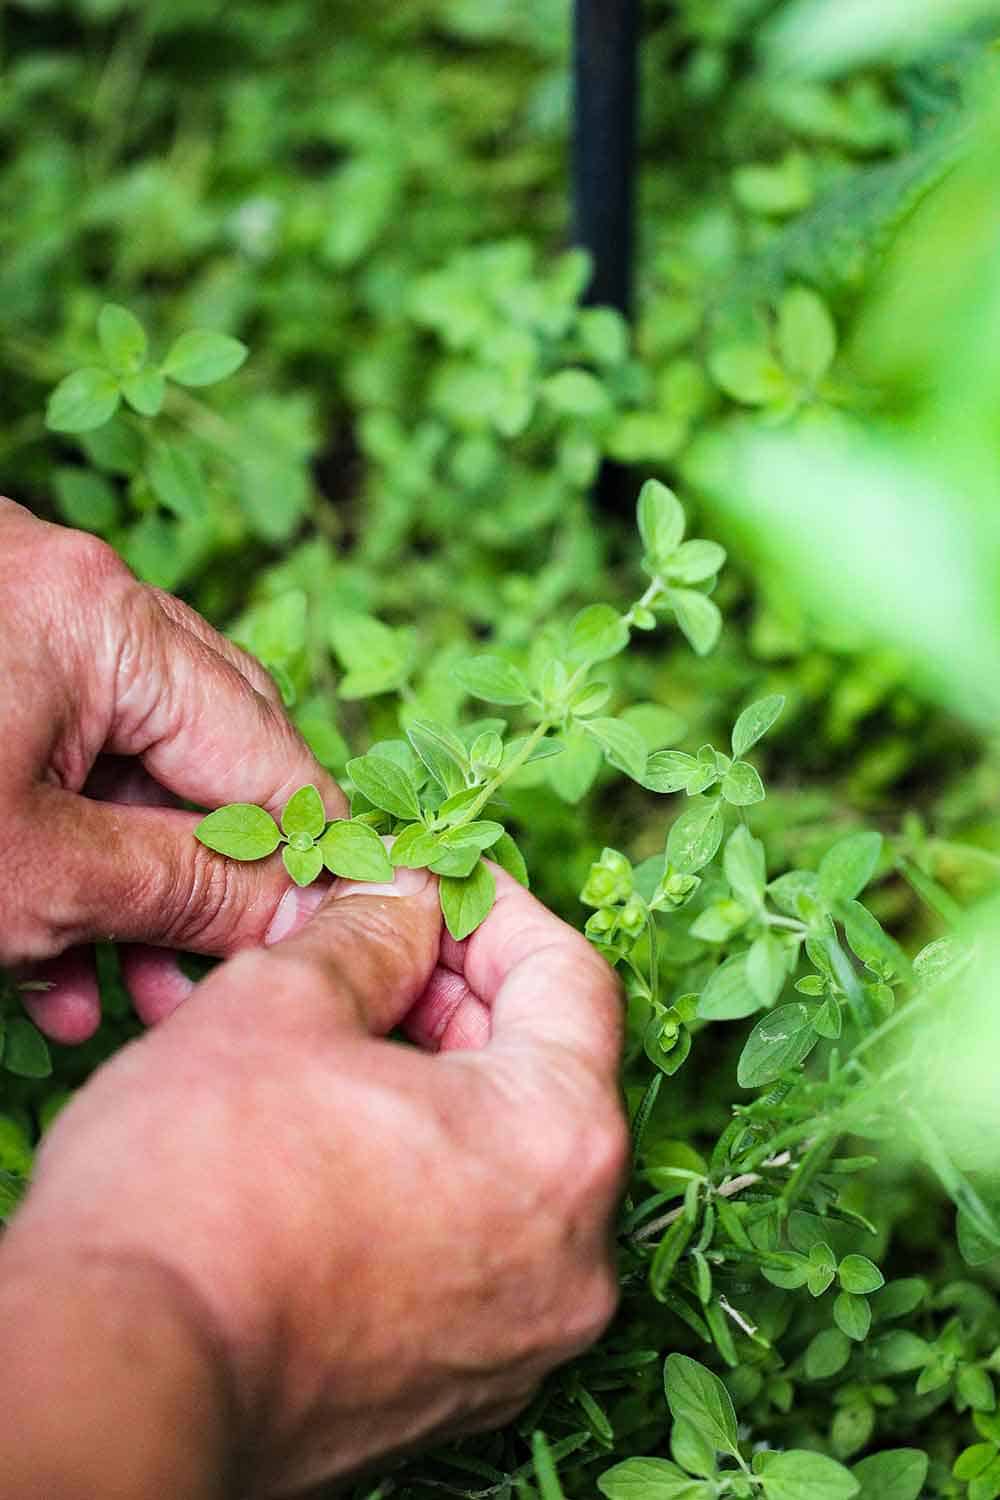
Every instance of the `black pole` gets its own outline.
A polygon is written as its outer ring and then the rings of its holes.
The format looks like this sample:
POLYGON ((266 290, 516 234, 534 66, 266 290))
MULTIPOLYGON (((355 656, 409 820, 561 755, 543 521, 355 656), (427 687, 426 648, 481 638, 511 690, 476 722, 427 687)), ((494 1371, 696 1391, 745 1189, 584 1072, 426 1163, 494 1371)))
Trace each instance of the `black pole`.
POLYGON ((574 242, 588 250, 593 258, 593 275, 585 301, 614 306, 628 317, 632 302, 633 234, 636 134, 638 19, 639 0, 575 0, 574 53, 575 95, 573 145, 574 242))

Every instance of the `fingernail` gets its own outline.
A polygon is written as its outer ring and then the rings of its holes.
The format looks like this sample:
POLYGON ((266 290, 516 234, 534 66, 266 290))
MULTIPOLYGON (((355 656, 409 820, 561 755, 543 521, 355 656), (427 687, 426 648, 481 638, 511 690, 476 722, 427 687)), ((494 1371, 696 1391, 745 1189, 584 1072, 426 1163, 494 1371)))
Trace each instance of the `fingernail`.
POLYGON ((430 878, 429 872, 425 869, 398 868, 395 873, 393 882, 384 884, 348 881, 344 880, 338 882, 335 888, 335 899, 355 894, 373 896, 406 897, 418 894, 425 889, 430 878))
POLYGON ((314 884, 303 888, 292 887, 283 897, 267 930, 264 940, 265 946, 271 946, 298 931, 317 910, 329 894, 329 887, 314 884))

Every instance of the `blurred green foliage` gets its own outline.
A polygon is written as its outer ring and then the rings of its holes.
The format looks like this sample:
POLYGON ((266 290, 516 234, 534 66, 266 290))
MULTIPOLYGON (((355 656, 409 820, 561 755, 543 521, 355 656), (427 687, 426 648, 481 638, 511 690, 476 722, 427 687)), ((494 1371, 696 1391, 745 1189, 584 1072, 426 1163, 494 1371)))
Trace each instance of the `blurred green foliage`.
MULTIPOLYGON (((772 875, 816 871, 834 843, 865 825, 885 835, 865 903, 926 970, 913 993, 952 994, 948 950, 930 949, 995 884, 1000 854, 1000 764, 996 748, 998 296, 994 4, 839 0, 648 0, 643 10, 640 251, 636 328, 581 302, 589 267, 567 244, 568 0, 339 0, 12 0, 0 10, 0 475, 14 498, 108 537, 140 575, 185 596, 264 660, 319 757, 341 776, 350 756, 423 717, 458 724, 467 699, 450 666, 481 645, 532 669, 553 653, 580 605, 635 597, 635 564, 620 516, 595 513, 590 496, 604 458, 671 480, 698 503, 697 532, 725 540, 732 556, 715 595, 727 624, 711 658, 646 640, 607 669, 613 712, 627 712, 651 752, 721 743, 747 702, 782 693, 785 713, 755 754, 769 791, 744 814, 772 875), (104 366, 97 314, 109 302, 129 308, 148 330, 154 366, 192 328, 243 340, 251 358, 217 389, 155 380, 93 432, 45 429, 46 397, 71 371, 104 366)), ((980 939, 971 1036, 948 1079, 935 1041, 915 1082, 891 1083, 870 1119, 843 1116, 845 1085, 830 1063, 793 1066, 755 1097, 736 1086, 747 1021, 707 1019, 689 1002, 745 948, 726 881, 716 868, 689 910, 668 915, 655 968, 664 1003, 648 1044, 649 1005, 633 986, 626 1094, 642 1136, 621 1229, 624 1312, 602 1346, 556 1377, 519 1425, 417 1462, 358 1495, 532 1494, 531 1430, 546 1431, 567 1495, 592 1496, 598 1474, 636 1455, 667 1455, 695 1476, 714 1464, 664 1405, 662 1356, 681 1346, 723 1373, 748 1442, 818 1452, 853 1466, 861 1494, 999 1495, 1000 1258, 988 1230, 1000 1203, 991 1109, 990 942, 980 939), (680 1197, 692 1178, 724 1182, 730 1147, 762 1161, 783 1125, 801 1130, 808 1170, 771 1243, 762 1230, 746 1257, 706 1258, 748 1230, 680 1197), (925 1479, 867 1471, 881 1449, 917 1444, 931 1459, 925 1479), (655 1252, 657 1298, 637 1230, 653 1196, 675 1216, 655 1252), (888 1128, 904 1085, 929 1105, 909 1136, 888 1128), (976 1128, 955 1107, 954 1078, 968 1077, 976 1128), (891 1279, 869 1293, 859 1255, 891 1279)), ((684 793, 663 802, 612 775, 583 745, 521 773, 508 804, 539 895, 580 923, 579 894, 611 845, 640 893, 684 793)), ((15 1200, 38 1132, 73 1085, 135 1030, 110 951, 101 955, 106 1022, 95 1041, 44 1066, 7 995, 13 1037, 0 1120, 0 1206, 15 1200)), ((910 991, 868 926, 852 919, 873 1006, 910 991)), ((656 1469, 628 1476, 636 1500, 679 1494, 656 1469)), ((897 1066, 881 1049, 859 1056, 852 1088, 897 1066)), ((826 1001, 833 981, 818 967, 791 1007, 826 1001)))

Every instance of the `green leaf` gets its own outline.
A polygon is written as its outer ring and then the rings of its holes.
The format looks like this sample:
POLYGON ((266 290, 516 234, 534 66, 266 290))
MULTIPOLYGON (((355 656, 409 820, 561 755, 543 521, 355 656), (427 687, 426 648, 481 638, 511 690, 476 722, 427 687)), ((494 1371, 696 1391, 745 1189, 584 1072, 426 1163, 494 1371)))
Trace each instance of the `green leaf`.
POLYGON ((311 784, 298 789, 286 803, 281 816, 281 827, 286 836, 291 837, 296 834, 305 834, 314 839, 319 838, 326 825, 326 817, 321 797, 317 789, 311 784))
POLYGON ((931 1354, 931 1347, 923 1338, 906 1330, 901 1329, 889 1332, 868 1345, 867 1356, 874 1370, 880 1374, 899 1374, 918 1369, 926 1364, 931 1354))
POLYGON ((162 366, 162 373, 183 386, 197 388, 211 385, 231 375, 243 365, 249 353, 247 347, 235 338, 210 331, 191 331, 181 335, 172 346, 162 366))
POLYGON ((721 788, 723 797, 732 805, 741 806, 750 805, 764 800, 766 794, 761 778, 753 766, 744 761, 735 760, 722 779, 721 788))
POLYGON ((527 866, 519 847, 511 836, 505 832, 493 846, 490 852, 490 858, 523 886, 529 889, 530 883, 527 866))
MULTIPOLYGON (((718 1467, 715 1443, 707 1440, 701 1431, 688 1420, 674 1420, 670 1435, 670 1450, 674 1460, 689 1473, 708 1478, 715 1476, 718 1467)), ((687 1304, 678 1299, 672 1309, 687 1308, 687 1304)), ((715 1486, 703 1486, 710 1496, 715 1494, 715 1486)), ((707 1325, 703 1325, 704 1337, 708 1336, 707 1325)))
POLYGON ((570 623, 567 644, 567 653, 570 660, 577 663, 595 663, 614 657, 626 648, 629 642, 629 632, 620 613, 608 604, 595 604, 581 610, 570 623))
POLYGON ((587 794, 600 772, 604 759, 601 747, 586 735, 580 723, 572 723, 562 736, 564 752, 552 760, 546 771, 547 780, 562 801, 572 804, 578 803, 587 794))
POLYGON ((977 1477, 998 1457, 997 1444, 992 1440, 972 1445, 963 1450, 955 1461, 952 1470, 954 1477, 960 1480, 967 1481, 977 1477))
POLYGON ((147 476, 151 488, 159 501, 174 514, 183 519, 197 519, 208 513, 209 499, 200 462, 196 454, 188 447, 177 444, 159 443, 155 449, 147 467, 147 476))
POLYGON ((827 372, 835 357, 837 344, 835 327, 825 303, 816 293, 799 285, 784 292, 779 306, 777 330, 777 345, 783 364, 790 373, 815 386, 827 372))
MULTIPOLYGON (((831 995, 825 1000, 823 1004, 813 1016, 813 1025, 818 1034, 825 1039, 836 1040, 842 1035, 843 1019, 840 1007, 835 997, 831 995)), ((801 990, 803 981, 795 986, 801 990)))
POLYGON ((602 382, 595 376, 586 371, 578 369, 563 369, 549 376, 542 382, 540 389, 542 395, 556 411, 568 415, 583 418, 604 416, 611 408, 610 398, 602 382))
POLYGON ((863 1341, 867 1336, 871 1326, 872 1316, 870 1305, 865 1298, 842 1291, 835 1300, 833 1310, 834 1318, 839 1329, 849 1338, 856 1341, 863 1341))
POLYGON ((714 577, 724 565, 726 560, 726 550, 715 542, 700 539, 684 542, 670 558, 665 569, 665 575, 672 583, 685 584, 697 584, 714 577))
POLYGON ((732 733, 732 750, 734 757, 741 757, 768 732, 780 715, 785 703, 784 695, 773 694, 751 704, 739 715, 732 733))
POLYGON ((52 476, 52 484, 60 514, 70 525, 86 530, 103 534, 111 530, 118 521, 120 508, 118 496, 110 482, 102 475, 86 468, 63 467, 55 470, 52 476))
POLYGON ((643 484, 638 500, 637 515, 639 532, 646 552, 653 561, 664 561, 672 556, 681 543, 685 527, 685 516, 682 506, 673 491, 659 481, 651 479, 643 484))
POLYGON ((314 882, 320 874, 324 864, 323 854, 318 844, 305 849, 299 849, 286 845, 282 851, 282 858, 286 871, 298 886, 306 886, 314 882))
POLYGON ((713 649, 718 640, 722 626, 722 616, 714 602, 704 594, 693 590, 671 588, 666 591, 666 600, 674 611, 678 626, 698 655, 706 655, 713 649))
POLYGON ((956 1380, 956 1388, 959 1395, 974 1411, 993 1412, 996 1408, 996 1395, 990 1373, 979 1365, 967 1364, 960 1368, 956 1380))
POLYGON ((520 671, 502 658, 491 655, 482 655, 459 662, 452 668, 452 674, 461 687, 472 696, 491 702, 507 706, 517 706, 530 701, 531 693, 528 683, 520 671))
POLYGON ((660 750, 649 755, 642 781, 644 787, 658 793, 669 794, 686 788, 691 779, 699 769, 699 763, 695 757, 684 752, 669 750, 660 750))
POLYGON ((136 373, 141 367, 146 357, 148 342, 144 328, 137 318, 127 309, 115 304, 107 304, 101 309, 98 319, 98 336, 105 357, 115 373, 124 376, 136 373))
POLYGON ((880 975, 902 976, 907 974, 909 966, 904 953, 897 943, 885 933, 876 919, 862 904, 854 900, 846 904, 844 927, 848 943, 854 953, 869 969, 880 975))
MULTIPOLYGON (((470 769, 470 754, 461 740, 450 729, 427 720, 417 720, 406 726, 406 735, 416 754, 449 797, 466 788, 466 774, 470 769)), ((499 745, 499 737, 494 735, 499 745)))
POLYGON ((652 1295, 661 1302, 678 1264, 694 1233, 695 1226, 684 1215, 670 1224, 656 1248, 649 1269, 649 1284, 652 1295))
POLYGON ((718 801, 693 802, 681 813, 670 827, 666 847, 667 861, 681 874, 694 874, 713 859, 721 843, 724 827, 722 813, 718 801))
POLYGON ((919 1307, 926 1297, 928 1290, 927 1282, 918 1277, 909 1277, 890 1281, 874 1296, 873 1311, 877 1320, 886 1321, 905 1316, 919 1307))
POLYGON ((442 853, 438 835, 429 831, 420 823, 413 823, 402 829, 397 833, 389 853, 392 866, 407 868, 426 868, 442 853))
POLYGON ((808 923, 826 909, 821 897, 818 877, 814 872, 793 870, 786 873, 770 883, 768 889, 775 904, 782 913, 808 923))
POLYGON ((393 629, 371 615, 338 611, 330 621, 329 630, 331 645, 346 673, 338 687, 338 695, 349 701, 397 690, 405 680, 410 669, 412 656, 412 637, 408 631, 393 629))
POLYGON ((42 1033, 26 1018, 15 1016, 7 1022, 2 1055, 3 1065, 7 1071, 18 1076, 33 1079, 47 1078, 52 1072, 52 1063, 48 1045, 42 1033))
POLYGON ((644 739, 638 731, 623 720, 610 717, 601 717, 582 722, 583 731, 600 745, 609 763, 623 771, 634 780, 641 782, 645 772, 648 756, 644 739))
POLYGON ((680 1354, 670 1354, 665 1362, 665 1389, 671 1412, 675 1419, 690 1422, 716 1449, 734 1456, 739 1455, 736 1415, 729 1392, 719 1378, 693 1359, 680 1354))
POLYGON ((674 710, 658 703, 642 702, 629 705, 619 716, 642 735, 649 752, 658 752, 665 747, 674 744, 686 733, 687 725, 681 715, 674 710))
POLYGON ((246 861, 263 858, 274 852, 281 841, 281 834, 273 818, 263 809, 254 805, 237 803, 226 806, 207 815, 195 829, 195 835, 206 847, 235 859, 246 861))
POLYGON ((565 1500, 564 1492, 559 1481, 556 1464, 547 1440, 541 1430, 532 1433, 532 1463, 537 1483, 540 1500, 565 1500))
POLYGON ((852 1473, 861 1486, 857 1500, 919 1500, 926 1478, 929 1464, 927 1455, 918 1449, 901 1448, 884 1450, 863 1459, 853 1467, 852 1473))
POLYGON ((849 1500, 856 1495, 860 1487, 859 1482, 844 1466, 823 1454, 805 1451, 790 1450, 769 1454, 760 1475, 766 1500, 849 1500))
POLYGON ((478 820, 469 822, 453 828, 446 828, 438 834, 441 845, 447 848, 474 848, 481 852, 488 849, 498 841, 504 832, 503 825, 489 820, 478 820))
POLYGON ((752 1031, 739 1060, 737 1076, 740 1088, 756 1088, 772 1082, 782 1074, 801 1063, 819 1040, 811 1023, 809 1008, 803 1003, 793 1002, 778 1007, 760 1020, 752 1031))
POLYGON ((878 863, 883 841, 880 833, 863 831, 848 835, 834 844, 821 861, 819 868, 820 890, 827 903, 852 900, 866 887, 878 863))
POLYGON ((381 839, 370 826, 355 820, 340 819, 332 823, 316 845, 325 866, 334 875, 351 880, 382 883, 390 883, 393 873, 389 855, 381 839))
POLYGON ((848 1254, 839 1264, 839 1279, 844 1291, 857 1295, 870 1294, 880 1289, 885 1283, 884 1277, 878 1267, 868 1258, 859 1254, 848 1254))
POLYGON ((449 932, 456 941, 461 941, 475 931, 490 913, 495 900, 496 892, 494 876, 481 859, 471 874, 463 879, 441 877, 439 884, 442 913, 449 932))
POLYGON ((754 837, 744 824, 740 824, 727 839, 722 868, 735 898, 751 912, 763 905, 766 882, 766 863, 763 843, 754 837))
POLYGON ((119 385, 116 379, 107 369, 88 367, 74 372, 61 381, 49 398, 45 423, 51 431, 70 433, 84 433, 100 427, 114 415, 120 403, 119 385))
POLYGON ((768 931, 756 938, 747 955, 747 975, 751 988, 761 1005, 769 1008, 777 1000, 783 988, 787 974, 785 950, 772 932, 768 931))
POLYGON ((701 1500, 708 1488, 669 1460, 654 1458, 631 1458, 604 1472, 597 1478, 597 1487, 606 1500, 701 1500))
POLYGON ((850 1356, 851 1350, 851 1340, 838 1328, 824 1330, 812 1339, 805 1352, 804 1360, 806 1373, 810 1380, 820 1380, 828 1378, 843 1368, 850 1356))
POLYGON ((420 810, 416 787, 407 772, 387 757, 370 753, 366 756, 349 760, 346 769, 348 775, 361 793, 376 807, 407 821, 419 820, 420 810))
POLYGON ((712 973, 700 996, 697 1013, 699 1018, 716 1021, 738 1019, 751 1015, 761 1008, 762 1003, 750 985, 747 972, 747 951, 730 957, 712 973))
POLYGON ((779 403, 788 396, 789 386, 784 370, 767 348, 751 344, 733 344, 713 351, 708 358, 708 368, 713 380, 727 395, 746 405, 761 406, 779 403))
POLYGON ((151 367, 132 375, 124 376, 121 382, 121 391, 128 405, 141 415, 152 417, 158 414, 162 407, 166 392, 166 382, 161 373, 151 367))

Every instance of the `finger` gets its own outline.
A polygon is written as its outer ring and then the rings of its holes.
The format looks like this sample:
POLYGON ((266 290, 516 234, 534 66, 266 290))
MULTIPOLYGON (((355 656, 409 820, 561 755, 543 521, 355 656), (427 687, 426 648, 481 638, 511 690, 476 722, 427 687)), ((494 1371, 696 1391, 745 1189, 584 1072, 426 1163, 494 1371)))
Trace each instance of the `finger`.
POLYGON ((37 1027, 51 1040, 68 1045, 77 1045, 89 1039, 98 1029, 102 1016, 93 952, 85 948, 73 948, 57 957, 31 967, 18 978, 34 988, 19 990, 24 1009, 37 1027))
POLYGON ((219 633, 200 615, 181 600, 163 590, 151 590, 165 614, 231 663, 248 681, 254 689, 278 707, 282 706, 281 694, 273 678, 256 658, 219 633))
POLYGON ((409 1038, 428 1051, 478 1050, 485 1046, 490 1036, 490 1011, 474 993, 463 976, 439 965, 432 974, 426 989, 404 1019, 403 1026, 409 1038))
POLYGON ((195 988, 195 982, 184 973, 175 955, 166 949, 140 945, 122 945, 119 954, 122 977, 131 997, 136 1014, 146 1026, 153 1026, 164 1020, 186 1000, 195 988))
POLYGON ((446 942, 442 952, 446 965, 460 965, 470 988, 491 1009, 491 1048, 554 1049, 562 1054, 573 1053, 601 1078, 611 1080, 616 1076, 620 1057, 623 1015, 619 984, 612 970, 581 934, 547 910, 540 902, 503 871, 492 865, 498 896, 490 915, 465 944, 463 953, 446 942))
POLYGON ((302 785, 313 784, 318 788, 329 818, 344 813, 347 801, 331 776, 321 767, 276 701, 255 688, 231 658, 235 649, 202 621, 197 635, 173 619, 152 591, 141 591, 133 597, 124 628, 112 724, 106 748, 114 754, 138 756, 155 780, 181 797, 210 808, 233 802, 257 803, 277 816, 288 797, 302 785))
POLYGON ((125 805, 160 806, 177 806, 177 798, 155 781, 139 762, 134 759, 102 754, 94 764, 83 789, 83 794, 93 799, 125 805))
POLYGON ((280 858, 250 862, 233 861, 206 848, 193 836, 200 817, 180 809, 121 805, 95 801, 44 783, 34 788, 16 850, 17 864, 11 884, 10 928, 22 944, 13 961, 45 959, 75 944, 101 939, 168 946, 222 957, 264 942, 273 923, 279 932, 288 932, 300 907, 314 909, 321 890, 292 887, 280 858), (17 878, 21 868, 32 878, 17 878))
POLYGON ((425 870, 396 870, 394 884, 383 886, 337 882, 317 913, 294 935, 263 952, 242 954, 217 970, 201 985, 196 1000, 234 1009, 234 1023, 245 1029, 251 1016, 262 1011, 264 1027, 289 1026, 300 1039, 303 1026, 313 1025, 324 1035, 332 1028, 382 1036, 398 1025, 426 988, 438 961, 441 921, 436 882, 425 870))

